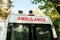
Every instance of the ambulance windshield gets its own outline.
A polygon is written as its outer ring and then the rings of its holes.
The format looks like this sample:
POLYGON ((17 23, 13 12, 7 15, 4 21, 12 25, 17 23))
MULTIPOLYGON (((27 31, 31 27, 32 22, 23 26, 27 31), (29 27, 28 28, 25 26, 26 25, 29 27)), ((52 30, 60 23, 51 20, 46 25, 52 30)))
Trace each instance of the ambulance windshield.
POLYGON ((15 23, 9 23, 8 25, 8 29, 7 33, 8 31, 7 38, 7 39, 12 40, 52 40, 52 31, 50 27, 52 26, 48 24, 27 24, 29 23, 25 24, 15 23))

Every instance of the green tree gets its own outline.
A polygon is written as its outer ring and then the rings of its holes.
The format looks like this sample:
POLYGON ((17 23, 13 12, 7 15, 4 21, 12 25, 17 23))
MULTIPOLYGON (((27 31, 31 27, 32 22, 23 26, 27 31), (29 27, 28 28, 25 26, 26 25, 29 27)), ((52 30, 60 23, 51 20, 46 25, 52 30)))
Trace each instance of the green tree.
POLYGON ((44 2, 44 5, 40 5, 37 7, 41 10, 46 10, 44 11, 45 15, 46 15, 50 16, 50 17, 54 23, 54 19, 55 21, 56 19, 59 15, 55 7, 55 4, 50 1, 52 0, 35 0, 31 2, 34 4, 40 4, 38 3, 43 4, 42 1, 44 2))
POLYGON ((3 0, 0 0, 0 4, 3 3, 3 0))

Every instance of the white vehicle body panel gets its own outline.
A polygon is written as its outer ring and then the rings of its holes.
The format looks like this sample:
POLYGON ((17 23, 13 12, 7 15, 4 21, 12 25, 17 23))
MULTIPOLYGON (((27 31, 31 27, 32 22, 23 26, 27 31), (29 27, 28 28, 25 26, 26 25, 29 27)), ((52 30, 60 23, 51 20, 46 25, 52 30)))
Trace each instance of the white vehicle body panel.
MULTIPOLYGON (((34 24, 50 24, 53 25, 51 19, 48 16, 27 16, 27 15, 12 14, 8 16, 7 20, 5 25, 4 32, 5 34, 3 35, 3 37, 1 36, 3 39, 0 40, 6 40, 7 35, 6 34, 7 34, 7 27, 8 27, 8 23, 29 23, 30 24, 30 23, 34 23, 34 24), (44 21, 42 22, 41 21, 34 21, 35 18, 45 18, 45 22, 44 21), (28 19, 27 21, 24 19, 24 20, 20 20, 20 19, 18 19, 19 16, 21 18, 22 17, 32 18, 32 20, 28 19), (17 19, 18 19, 18 20, 17 19), (33 20, 33 21, 32 21, 33 20)), ((57 38, 56 31, 55 31, 55 28, 52 26, 52 32, 53 32, 53 36, 54 38, 57 38)))

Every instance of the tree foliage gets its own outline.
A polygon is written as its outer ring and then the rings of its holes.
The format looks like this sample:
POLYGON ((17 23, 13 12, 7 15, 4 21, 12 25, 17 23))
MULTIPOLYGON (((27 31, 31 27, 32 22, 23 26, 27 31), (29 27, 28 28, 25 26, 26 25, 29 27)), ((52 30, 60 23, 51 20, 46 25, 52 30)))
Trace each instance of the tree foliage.
POLYGON ((0 4, 3 3, 3 0, 0 0, 0 4))
POLYGON ((54 22, 56 20, 57 21, 56 19, 59 14, 58 13, 57 10, 56 11, 55 4, 51 2, 51 0, 35 0, 31 2, 34 2, 33 4, 35 4, 35 2, 38 2, 36 4, 41 3, 43 1, 45 4, 42 6, 40 5, 38 7, 40 10, 44 10, 45 9, 44 13, 47 15, 50 16, 50 17, 52 20, 54 22), (54 16, 54 17, 53 17, 54 16), (54 19, 55 19, 55 20, 54 19))

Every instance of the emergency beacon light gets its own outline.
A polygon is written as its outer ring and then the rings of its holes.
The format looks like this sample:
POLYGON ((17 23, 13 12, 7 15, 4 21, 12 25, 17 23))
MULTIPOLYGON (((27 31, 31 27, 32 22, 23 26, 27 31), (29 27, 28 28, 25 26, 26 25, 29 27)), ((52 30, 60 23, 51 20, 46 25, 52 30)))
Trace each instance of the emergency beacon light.
POLYGON ((33 11, 31 10, 29 10, 29 12, 28 16, 34 16, 33 11))

